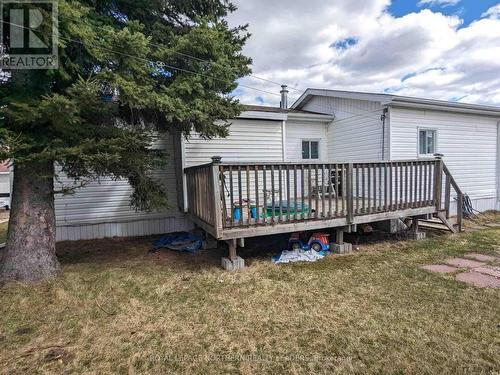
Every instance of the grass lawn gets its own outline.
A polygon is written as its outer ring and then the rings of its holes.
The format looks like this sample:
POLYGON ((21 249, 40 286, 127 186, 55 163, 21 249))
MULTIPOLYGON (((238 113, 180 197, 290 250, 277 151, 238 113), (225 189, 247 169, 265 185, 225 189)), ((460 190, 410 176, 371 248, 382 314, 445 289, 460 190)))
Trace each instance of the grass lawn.
POLYGON ((8 222, 3 222, 5 223, 0 223, 0 243, 4 243, 6 241, 8 225, 8 222))
POLYGON ((457 235, 446 235, 419 242, 387 242, 361 246, 361 252, 347 256, 333 256, 316 263, 273 266, 267 256, 248 258, 249 268, 235 273, 224 272, 218 265, 223 250, 208 251, 193 255, 183 255, 165 251, 149 254, 150 240, 119 240, 67 243, 59 246, 64 273, 56 280, 33 286, 14 285, 0 291, 0 367, 7 373, 121 373, 189 373, 206 374, 239 373, 335 373, 440 374, 493 374, 500 369, 500 290, 475 288, 454 280, 452 276, 442 276, 422 271, 419 266, 472 251, 490 254, 500 254, 500 227, 457 235))

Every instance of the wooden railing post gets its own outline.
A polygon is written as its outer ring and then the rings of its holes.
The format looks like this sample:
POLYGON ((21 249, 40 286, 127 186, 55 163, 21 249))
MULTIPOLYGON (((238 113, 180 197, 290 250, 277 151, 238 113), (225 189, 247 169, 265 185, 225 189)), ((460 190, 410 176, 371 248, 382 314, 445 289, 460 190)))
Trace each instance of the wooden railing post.
POLYGON ((212 165, 210 169, 210 179, 212 195, 214 204, 213 205, 213 210, 212 215, 217 239, 222 232, 223 228, 222 219, 222 214, 226 215, 222 211, 222 200, 220 178, 222 177, 220 174, 220 170, 221 156, 213 156, 212 159, 212 165))
POLYGON ((353 222, 354 215, 353 198, 353 163, 348 163, 347 167, 346 184, 346 193, 347 215, 347 222, 350 224, 354 223, 353 222))
POLYGON ((446 218, 449 219, 450 217, 450 211, 451 191, 451 184, 450 177, 447 173, 445 176, 445 191, 444 200, 445 198, 444 205, 446 214, 446 218))
POLYGON ((434 169, 435 174, 434 175, 434 201, 437 211, 441 210, 442 194, 442 183, 443 167, 442 154, 436 154, 435 157, 436 157, 434 169))
POLYGON ((463 211, 463 193, 460 191, 461 192, 457 192, 457 222, 458 230, 460 233, 462 229, 463 211))

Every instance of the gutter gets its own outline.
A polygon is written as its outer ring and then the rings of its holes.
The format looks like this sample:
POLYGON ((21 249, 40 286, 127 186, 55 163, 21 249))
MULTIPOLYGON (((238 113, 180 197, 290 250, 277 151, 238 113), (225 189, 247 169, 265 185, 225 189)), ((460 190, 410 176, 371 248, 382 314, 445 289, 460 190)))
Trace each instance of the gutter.
POLYGON ((268 120, 285 121, 287 118, 288 114, 286 113, 267 112, 255 111, 244 111, 236 118, 245 119, 257 119, 268 120))
POLYGON ((236 118, 243 119, 272 120, 276 121, 299 120, 305 120, 315 122, 330 122, 334 120, 336 116, 327 114, 305 113, 298 112, 280 113, 273 112, 251 111, 244 111, 236 118))
POLYGON ((335 115, 326 114, 304 113, 295 112, 292 112, 288 113, 288 120, 306 120, 311 121, 326 122, 330 122, 335 120, 335 115))
POLYGON ((399 98, 393 98, 395 99, 385 102, 383 102, 382 105, 389 105, 395 107, 435 110, 452 112, 468 114, 474 114, 481 115, 498 117, 500 113, 500 108, 490 108, 478 106, 460 104, 448 103, 446 102, 442 103, 418 102, 414 102, 403 100, 399 98))

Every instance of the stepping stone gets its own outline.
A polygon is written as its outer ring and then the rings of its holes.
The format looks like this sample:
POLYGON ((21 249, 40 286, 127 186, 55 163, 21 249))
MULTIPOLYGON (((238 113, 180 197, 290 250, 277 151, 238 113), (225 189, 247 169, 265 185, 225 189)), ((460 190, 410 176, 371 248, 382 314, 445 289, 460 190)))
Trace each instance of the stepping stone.
POLYGON ((458 268, 440 264, 433 264, 435 265, 430 265, 422 266, 421 268, 428 271, 436 273, 444 273, 442 274, 452 273, 458 270, 458 268))
POLYGON ((460 273, 456 275, 456 280, 461 281, 474 286, 481 288, 496 288, 500 289, 500 279, 496 278, 492 276, 485 275, 475 271, 466 272, 460 273))
POLYGON ((475 272, 477 272, 488 275, 493 276, 497 278, 500 278, 500 267, 486 266, 482 267, 479 267, 474 269, 475 272))
POLYGON ((464 257, 474 259, 481 262, 491 262, 495 260, 495 257, 477 253, 469 253, 465 255, 464 256, 464 257))
POLYGON ((446 259, 445 263, 452 266, 460 268, 470 268, 468 269, 484 266, 486 265, 486 263, 462 258, 453 258, 451 259, 446 259))

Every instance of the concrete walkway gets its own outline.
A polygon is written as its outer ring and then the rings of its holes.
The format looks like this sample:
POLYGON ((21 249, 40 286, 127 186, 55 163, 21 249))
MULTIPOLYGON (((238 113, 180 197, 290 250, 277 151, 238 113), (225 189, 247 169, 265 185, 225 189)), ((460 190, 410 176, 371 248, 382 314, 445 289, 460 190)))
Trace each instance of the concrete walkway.
POLYGON ((461 257, 447 259, 442 263, 423 266, 421 267, 430 272, 444 274, 450 274, 454 275, 456 280, 481 288, 496 288, 500 289, 500 267, 492 265, 500 263, 500 257, 487 255, 478 253, 469 253, 461 257))

